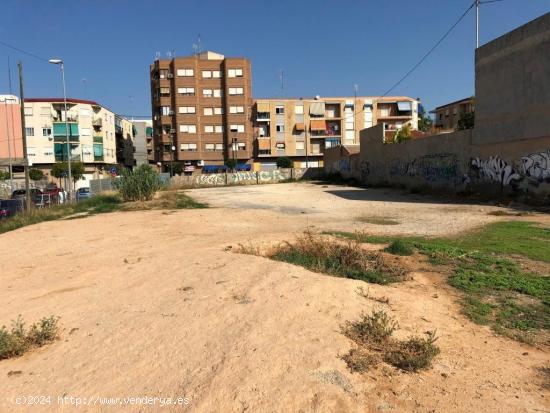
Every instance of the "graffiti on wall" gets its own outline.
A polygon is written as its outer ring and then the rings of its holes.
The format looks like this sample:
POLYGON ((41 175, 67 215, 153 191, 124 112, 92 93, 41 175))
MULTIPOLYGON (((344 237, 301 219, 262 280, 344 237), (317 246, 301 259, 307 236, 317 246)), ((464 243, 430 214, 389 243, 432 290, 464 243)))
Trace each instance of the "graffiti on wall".
POLYGON ((421 177, 429 181, 448 181, 455 180, 459 173, 459 168, 456 154, 443 153, 439 154, 427 155, 420 157, 408 162, 397 159, 391 162, 389 170, 390 176, 398 176, 421 177))
POLYGON ((475 158, 471 160, 471 165, 478 173, 478 178, 487 181, 498 182, 504 186, 509 185, 513 182, 518 182, 521 176, 514 171, 514 167, 497 156, 490 156, 489 159, 483 160, 479 158, 475 158))
POLYGON ((550 149, 544 152, 536 153, 526 156, 522 158, 523 165, 523 174, 530 179, 535 181, 542 182, 550 182, 550 149))
POLYGON ((550 150, 531 154, 522 157, 516 164, 504 161, 498 156, 491 156, 487 159, 475 158, 471 160, 471 167, 477 174, 477 178, 482 181, 497 182, 503 186, 524 187, 531 185, 537 186, 544 182, 550 182, 550 150))

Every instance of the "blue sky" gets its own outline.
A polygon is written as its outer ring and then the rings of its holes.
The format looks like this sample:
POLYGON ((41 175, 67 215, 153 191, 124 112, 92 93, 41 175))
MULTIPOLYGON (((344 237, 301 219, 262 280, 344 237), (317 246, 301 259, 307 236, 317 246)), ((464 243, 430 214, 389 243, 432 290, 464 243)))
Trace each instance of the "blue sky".
MULTIPOLYGON (((158 51, 164 56, 173 49, 178 55, 190 54, 200 32, 203 50, 213 50, 229 56, 243 56, 251 59, 253 71, 253 93, 255 97, 281 96, 280 69, 285 71, 285 96, 338 96, 353 95, 353 84, 359 84, 359 95, 378 95, 383 93, 407 72, 474 0, 241 0, 2 0, 2 18, 0 24, 0 40, 46 58, 59 57, 66 61, 68 96, 96 100, 121 114, 150 116, 150 91, 148 79, 148 67, 158 51)), ((428 111, 438 105, 472 95, 474 91, 475 16, 473 10, 420 68, 391 93, 421 98, 428 111)), ((481 7, 481 42, 485 43, 549 11, 550 0, 505 0, 481 7)), ((0 94, 8 92, 7 60, 11 59, 13 84, 16 89, 16 60, 23 60, 27 97, 61 96, 61 87, 58 68, 0 45, 0 94)))

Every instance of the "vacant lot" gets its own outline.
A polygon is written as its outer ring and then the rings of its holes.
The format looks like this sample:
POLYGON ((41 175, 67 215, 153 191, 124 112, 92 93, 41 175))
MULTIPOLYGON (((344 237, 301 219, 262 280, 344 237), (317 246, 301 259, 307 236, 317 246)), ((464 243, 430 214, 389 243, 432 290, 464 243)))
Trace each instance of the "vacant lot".
MULTIPOLYGON (((508 216, 493 212, 507 210, 491 206, 453 204, 387 190, 371 190, 301 183, 191 190, 188 194, 212 207, 207 209, 164 211, 115 212, 81 219, 46 222, 0 235, 0 326, 19 316, 30 322, 52 315, 59 316, 59 340, 18 357, 0 361, 0 411, 60 411, 57 396, 92 397, 188 397, 188 407, 122 406, 120 411, 278 412, 363 412, 368 411, 465 412, 482 411, 538 412, 550 410, 548 346, 533 347, 494 333, 489 327, 477 325, 461 314, 460 291, 449 286, 444 269, 437 271, 417 255, 394 258, 411 272, 409 281, 382 285, 323 275, 286 263, 234 252, 240 244, 261 245, 291 239, 306 229, 325 232, 363 230, 373 235, 450 236, 496 221, 527 220, 550 226, 548 215, 508 216), (363 374, 351 373, 342 358, 354 344, 340 329, 344 323, 376 308, 383 309, 399 322, 396 340, 437 329, 439 352, 429 370, 409 374, 385 364, 363 374), (14 403, 16 396, 51 395, 52 406, 19 406, 14 403)), ((62 411, 118 411, 97 405, 77 408, 65 405, 62 411)))

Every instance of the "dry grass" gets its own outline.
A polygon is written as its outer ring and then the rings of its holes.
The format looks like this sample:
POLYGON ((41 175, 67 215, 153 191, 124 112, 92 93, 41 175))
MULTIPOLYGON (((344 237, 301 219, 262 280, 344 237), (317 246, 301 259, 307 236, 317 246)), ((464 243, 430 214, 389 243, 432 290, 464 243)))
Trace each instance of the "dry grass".
POLYGON ((437 339, 435 331, 427 332, 427 338, 413 336, 404 341, 397 340, 392 337, 393 333, 399 328, 396 321, 382 310, 373 310, 371 314, 362 314, 359 320, 346 323, 342 328, 342 333, 355 342, 358 347, 352 349, 342 357, 352 372, 364 372, 375 366, 381 361, 385 362, 405 371, 416 371, 430 367, 432 359, 439 353, 439 348, 433 344, 437 339))
POLYGON ((399 225, 400 223, 399 221, 392 217, 376 216, 360 216, 356 218, 356 221, 366 223, 377 225, 399 225))
POLYGON ((406 280, 406 273, 403 269, 387 262, 381 254, 377 252, 365 251, 359 242, 350 240, 340 241, 309 231, 307 231, 301 235, 297 236, 295 242, 285 242, 272 247, 262 254, 259 248, 252 245, 240 245, 237 252, 254 255, 260 255, 275 260, 282 261, 301 266, 313 271, 346 278, 362 280, 368 282, 384 284, 406 280))
POLYGON ((201 203, 196 201, 182 192, 174 190, 167 191, 159 191, 152 200, 146 201, 142 201, 128 202, 123 205, 123 210, 133 211, 146 210, 164 210, 187 209, 207 208, 208 204, 201 203))

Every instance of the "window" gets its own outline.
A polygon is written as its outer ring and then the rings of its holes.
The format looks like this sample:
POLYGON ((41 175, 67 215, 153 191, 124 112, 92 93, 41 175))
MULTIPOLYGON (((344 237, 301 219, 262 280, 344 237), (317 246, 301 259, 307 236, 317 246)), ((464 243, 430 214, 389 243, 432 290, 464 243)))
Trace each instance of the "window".
POLYGON ((27 127, 26 126, 25 131, 26 136, 34 136, 34 128, 32 127, 27 127))
MULTIPOLYGON (((90 117, 91 115, 91 111, 88 109, 80 109, 80 116, 83 117, 90 117)), ((50 112, 49 108, 44 108, 41 109, 44 111, 47 109, 47 112, 41 114, 50 114, 50 112)))
POLYGON ((195 106, 183 106, 178 109, 180 114, 192 114, 196 113, 196 109, 195 106))
POLYGON ((167 116, 170 115, 170 106, 161 106, 161 113, 163 116, 167 116))
POLYGON ((190 124, 180 124, 179 127, 180 132, 183 133, 196 133, 196 125, 190 124))
POLYGON ((182 77, 193 77, 194 75, 194 70, 192 69, 187 68, 185 69, 177 69, 177 76, 182 77))
POLYGON ((233 114, 240 114, 244 113, 244 106, 230 106, 230 113, 233 114))
POLYGON ((275 109, 275 113, 278 114, 284 114, 284 106, 276 106, 275 109))
POLYGON ((214 131, 214 126, 212 125, 205 125, 204 128, 204 132, 207 133, 213 133, 214 131))
POLYGON ((219 98, 222 96, 222 93, 220 89, 214 89, 213 93, 214 97, 219 98))
POLYGON ((353 130, 354 128, 354 122, 352 121, 346 121, 345 124, 345 129, 348 130, 353 130))
POLYGON ((241 150, 242 151, 246 150, 246 144, 243 142, 238 142, 237 145, 237 150, 241 150))
POLYGON ((221 78, 221 71, 217 70, 213 71, 212 72, 212 77, 215 78, 221 78))
POLYGON ((159 78, 161 79, 165 79, 167 76, 169 72, 167 69, 160 69, 159 72, 159 78))
POLYGON ((205 150, 208 151, 214 151, 215 149, 215 144, 211 143, 206 143, 205 146, 205 150))
POLYGON ((83 136, 90 136, 91 134, 91 130, 88 128, 81 128, 80 130, 80 134, 83 136))
POLYGON ((203 70, 202 73, 202 78, 212 78, 212 71, 208 70, 203 70))
POLYGON ((49 106, 45 106, 47 107, 41 107, 40 110, 40 114, 43 116, 47 116, 51 115, 51 110, 49 106))
POLYGON ((178 94, 184 96, 194 96, 195 94, 195 89, 192 87, 182 87, 178 88, 178 94))
POLYGON ((203 89, 203 96, 206 97, 212 97, 213 95, 212 89, 203 89))
POLYGON ((223 113, 223 108, 219 107, 215 107, 214 110, 214 114, 217 115, 222 115, 223 113))
POLYGON ((223 133, 223 126, 221 125, 216 125, 215 128, 215 133, 223 133))
POLYGON ((241 87, 231 87, 233 88, 229 88, 229 95, 243 95, 244 93, 244 89, 241 87))
POLYGON ((236 68, 234 69, 228 69, 228 77, 232 78, 237 77, 241 77, 243 76, 243 72, 242 68, 236 68))
POLYGON ((245 131, 244 125, 240 124, 233 124, 235 125, 230 125, 230 131, 233 132, 244 133, 244 129, 245 131))
POLYGON ((42 131, 43 131, 43 135, 44 137, 51 136, 52 134, 52 129, 50 128, 43 128, 42 131))
POLYGON ((303 115, 304 113, 304 106, 302 105, 299 105, 295 106, 295 114, 299 115, 303 115))
POLYGON ((284 124, 277 124, 276 127, 276 131, 279 132, 284 132, 285 128, 284 129, 284 124))
POLYGON ((197 151, 197 144, 195 143, 182 143, 180 146, 180 150, 183 151, 197 151))
POLYGON ((215 146, 215 150, 218 151, 223 151, 223 144, 217 143, 215 146))
POLYGON ((389 108, 381 108, 380 111, 380 116, 383 117, 388 117, 390 116, 390 112, 389 108))
POLYGON ((304 150, 305 148, 305 143, 302 141, 297 141, 296 144, 296 150, 304 150))
POLYGON ((285 143, 276 143, 276 146, 277 150, 285 150, 285 143))
POLYGON ((209 116, 213 115, 213 108, 207 107, 205 107, 204 110, 204 114, 205 116, 209 116))
POLYGON ((165 97, 170 96, 170 88, 168 87, 161 87, 160 90, 160 96, 165 97))
POLYGON ((24 109, 24 115, 27 116, 32 116, 33 114, 33 107, 31 106, 25 106, 24 109))

